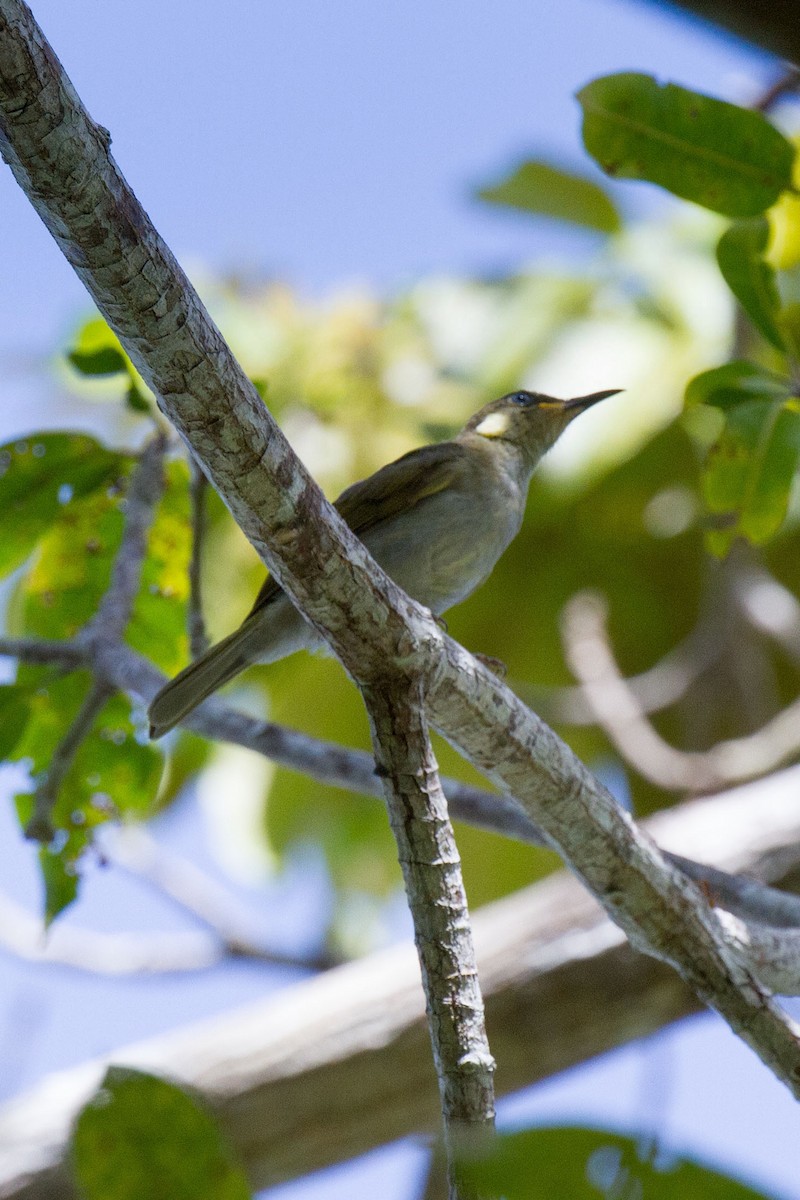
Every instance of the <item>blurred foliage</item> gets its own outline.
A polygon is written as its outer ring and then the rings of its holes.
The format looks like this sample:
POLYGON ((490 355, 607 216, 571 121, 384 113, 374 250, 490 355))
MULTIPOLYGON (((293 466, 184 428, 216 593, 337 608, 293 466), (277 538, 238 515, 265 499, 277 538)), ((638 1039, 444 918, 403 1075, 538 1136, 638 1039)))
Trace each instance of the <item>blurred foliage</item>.
POLYGON ((192 1097, 176 1085, 131 1068, 110 1067, 100 1087, 78 1115, 72 1134, 71 1159, 76 1181, 85 1200, 227 1200, 247 1200, 252 1194, 245 1176, 211 1115, 192 1097))
MULTIPOLYGON (((597 184, 532 160, 482 194, 483 201, 592 226, 600 236, 583 270, 530 270, 492 281, 426 278, 385 303, 361 291, 346 291, 322 303, 303 301, 285 285, 230 278, 201 284, 217 323, 302 458, 330 496, 416 445, 450 435, 485 401, 519 386, 567 396, 620 385, 627 391, 576 421, 536 474, 522 531, 482 590, 447 617, 451 633, 471 649, 503 659, 513 686, 548 710, 546 689, 570 684, 559 636, 559 614, 574 591, 591 586, 608 596, 613 647, 625 673, 644 672, 700 625, 723 647, 719 658, 675 704, 652 717, 659 732, 675 745, 695 750, 749 731, 796 695, 797 667, 748 623, 732 600, 738 571, 758 561, 794 592, 800 589, 796 471, 800 438, 794 348, 800 339, 800 212, 791 185, 795 147, 762 115, 630 74, 596 81, 582 91, 587 147, 612 174, 648 179, 715 211, 742 218, 726 230, 719 218, 695 208, 656 222, 618 229, 617 208, 597 184)), ((90 437, 66 432, 37 434, 0 449, 0 574, 15 572, 7 619, 12 633, 72 639, 96 613, 123 533, 126 488, 142 442, 159 418, 149 395, 114 335, 94 316, 79 329, 66 357, 71 387, 102 402, 108 448, 90 437)), ((178 732, 157 750, 142 743, 139 709, 111 699, 72 763, 56 810, 57 839, 42 852, 48 913, 74 895, 77 875, 99 820, 163 809, 215 759, 212 747, 178 732)), ((265 862, 279 863, 305 842, 322 847, 336 891, 335 936, 358 906, 378 908, 400 882, 394 848, 381 805, 282 769, 259 773, 265 862)), ((184 664, 191 530, 187 465, 177 445, 165 465, 165 490, 151 529, 141 585, 126 633, 127 642, 169 674, 184 664)), ((367 725, 357 692, 332 659, 301 655, 268 668, 254 668, 231 686, 232 699, 313 735, 368 749, 367 725)), ((16 682, 0 690, 2 757, 27 764, 33 792, 87 693, 86 676, 21 666, 16 682)), ((205 614, 215 640, 245 616, 264 571, 217 496, 209 493, 202 582, 205 614)), ((470 829, 457 831, 472 905, 506 893, 553 869, 553 855, 470 829)), ((589 765, 617 761, 605 735, 593 727, 556 726, 589 765)), ((635 776, 627 781, 635 811, 646 814, 669 800, 654 786, 635 776)), ((478 779, 448 746, 436 742, 442 770, 468 780, 478 779)), ((243 818, 223 787, 213 797, 228 826, 243 818)), ((22 819, 32 808, 28 794, 18 800, 22 819)))
POLYGON ((605 233, 619 232, 621 220, 613 201, 597 183, 581 175, 566 171, 544 161, 528 160, 520 164, 510 175, 495 184, 485 186, 479 190, 478 197, 490 203, 577 224, 605 233))
POLYGON ((487 1156, 480 1161, 466 1162, 463 1168, 465 1181, 485 1200, 528 1200, 533 1196, 546 1195, 573 1200, 624 1200, 642 1197, 648 1200, 758 1200, 765 1195, 705 1166, 673 1156, 663 1156, 649 1138, 637 1139, 602 1130, 566 1127, 531 1129, 497 1136, 487 1156))

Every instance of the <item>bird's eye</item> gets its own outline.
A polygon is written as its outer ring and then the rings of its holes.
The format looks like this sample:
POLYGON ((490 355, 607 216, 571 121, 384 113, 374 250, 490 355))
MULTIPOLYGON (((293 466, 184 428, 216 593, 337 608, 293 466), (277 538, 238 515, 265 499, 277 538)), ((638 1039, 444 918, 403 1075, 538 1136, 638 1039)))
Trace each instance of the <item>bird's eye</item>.
POLYGON ((531 393, 524 391, 520 391, 513 394, 510 397, 511 402, 521 407, 529 407, 533 405, 535 398, 531 393))

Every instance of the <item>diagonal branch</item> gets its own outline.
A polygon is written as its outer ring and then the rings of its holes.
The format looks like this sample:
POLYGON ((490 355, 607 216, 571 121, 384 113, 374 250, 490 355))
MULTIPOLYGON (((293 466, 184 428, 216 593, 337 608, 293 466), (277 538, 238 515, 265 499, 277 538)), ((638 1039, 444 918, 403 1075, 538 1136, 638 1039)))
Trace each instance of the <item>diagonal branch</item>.
MULTIPOLYGON (((193 713, 185 726, 210 739, 228 741, 257 753, 282 766, 305 774, 323 783, 377 798, 383 793, 371 755, 245 715, 216 700, 209 700, 193 713)), ((754 880, 725 873, 705 864, 667 853, 666 857, 703 888, 716 904, 745 920, 791 928, 800 928, 800 897, 768 888, 754 880)), ((549 846, 548 839, 513 797, 487 791, 448 777, 442 781, 450 813, 456 819, 483 830, 535 845, 549 846)), ((164 683, 164 676, 150 663, 128 647, 122 646, 105 653, 96 661, 81 658, 80 663, 90 665, 98 677, 119 690, 134 691, 147 703, 164 683)), ((0 655, 9 654, 27 661, 60 663, 62 644, 28 640, 22 646, 17 639, 0 638, 0 655)))
POLYGON ((800 1096, 800 1045, 794 1025, 765 996, 695 886, 663 857, 565 745, 496 678, 442 633, 433 619, 391 583, 325 500, 280 433, 171 254, 134 197, 109 154, 107 134, 92 122, 22 0, 0 0, 0 149, 19 182, 159 400, 159 406, 191 448, 244 531, 294 603, 329 644, 361 687, 368 689, 419 673, 429 719, 467 758, 523 803, 526 811, 637 947, 670 963, 793 1091, 800 1096))
POLYGON ((33 811, 25 826, 25 836, 46 845, 52 841, 55 831, 52 820, 52 814, 57 802, 59 791, 73 763, 76 754, 85 738, 89 735, 96 719, 111 695, 107 684, 94 679, 73 721, 62 740, 53 753, 47 770, 35 788, 33 811))

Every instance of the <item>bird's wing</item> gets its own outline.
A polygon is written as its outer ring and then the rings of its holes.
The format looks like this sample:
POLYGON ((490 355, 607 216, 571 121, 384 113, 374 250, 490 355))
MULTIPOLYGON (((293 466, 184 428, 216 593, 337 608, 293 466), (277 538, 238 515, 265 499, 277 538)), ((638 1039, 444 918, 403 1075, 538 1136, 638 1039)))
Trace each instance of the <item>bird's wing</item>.
MULTIPOLYGON (((357 482, 340 494, 334 505, 353 532, 359 537, 379 523, 412 509, 423 500, 443 491, 453 484, 467 457, 466 452, 459 442, 446 442, 415 449, 380 469, 367 479, 357 482)), ((258 594, 249 616, 253 616, 276 598, 282 589, 273 576, 268 576, 258 594)))

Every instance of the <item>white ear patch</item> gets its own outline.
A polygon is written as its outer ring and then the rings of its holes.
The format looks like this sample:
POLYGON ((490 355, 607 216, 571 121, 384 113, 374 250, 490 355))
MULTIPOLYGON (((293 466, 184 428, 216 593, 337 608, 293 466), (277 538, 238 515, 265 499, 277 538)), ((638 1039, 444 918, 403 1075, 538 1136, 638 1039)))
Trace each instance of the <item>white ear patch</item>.
POLYGON ((508 430, 510 422, 509 415, 506 413, 496 411, 487 415, 476 428, 477 433, 489 438, 502 436, 508 430))

